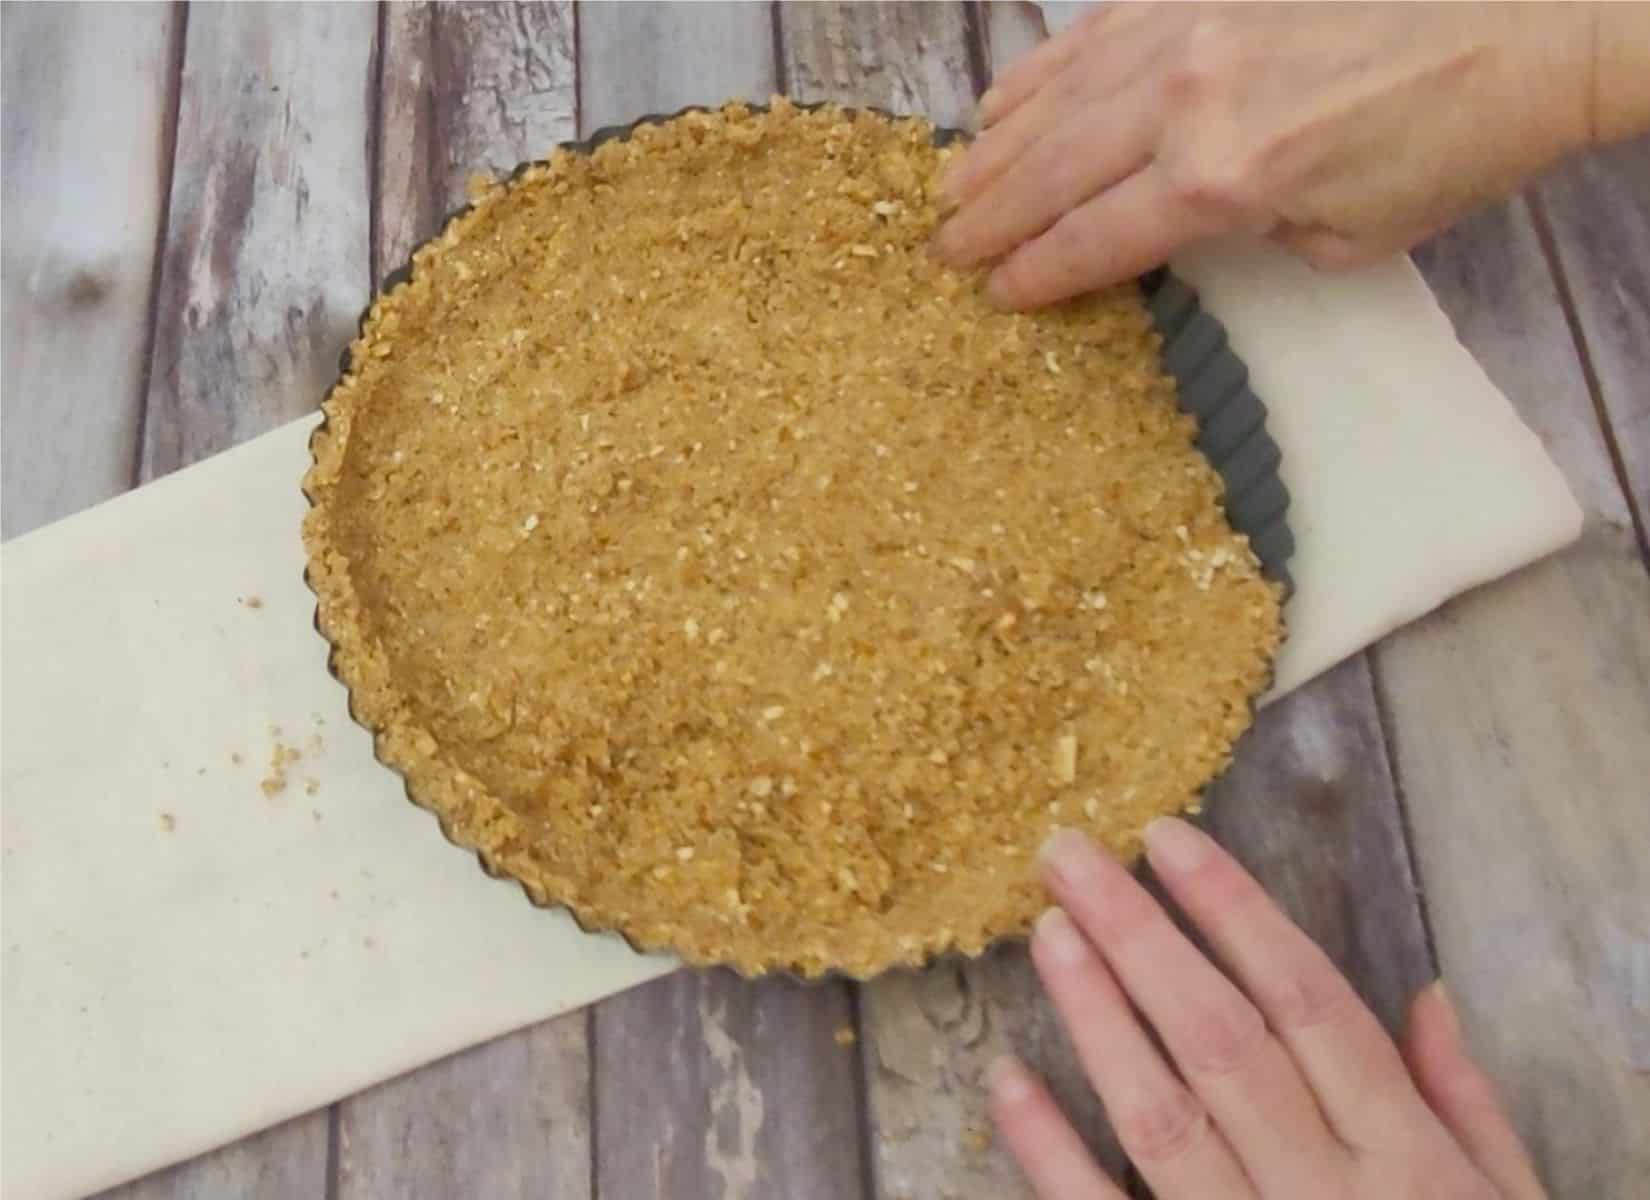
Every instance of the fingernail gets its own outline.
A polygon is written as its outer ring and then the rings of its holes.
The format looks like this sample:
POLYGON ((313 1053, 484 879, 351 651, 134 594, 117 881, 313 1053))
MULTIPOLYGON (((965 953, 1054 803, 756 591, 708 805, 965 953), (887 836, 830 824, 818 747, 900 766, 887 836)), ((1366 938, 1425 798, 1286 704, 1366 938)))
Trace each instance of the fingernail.
POLYGON ((1001 1103, 1010 1104, 1020 1103, 1031 1095, 1031 1082, 1025 1068, 1011 1055, 1003 1055, 992 1061, 987 1072, 987 1082, 989 1090, 1001 1103))
POLYGON ((1086 836, 1074 829, 1061 827, 1051 831, 1039 850, 1039 859, 1046 871, 1068 886, 1079 887, 1093 873, 1094 861, 1097 852, 1086 836))
POLYGON ((1066 965, 1075 965, 1089 958, 1090 950, 1084 937, 1063 911, 1057 907, 1046 910, 1036 923, 1034 937, 1045 946, 1053 960, 1066 965))
POLYGON ((1185 821, 1172 817, 1158 817, 1148 824, 1144 832, 1148 858, 1153 868, 1162 872, 1183 875, 1192 872, 1208 860, 1214 850, 1214 844, 1208 836, 1185 821))
POLYGON ((1443 979, 1439 977, 1431 986, 1444 1019, 1445 1028, 1452 1040, 1459 1042, 1461 1035, 1461 1029, 1458 1012, 1455 1006, 1452 996, 1443 979))
POLYGON ((1018 311, 1020 306, 1013 293, 1012 287, 1004 281, 1002 267, 992 271, 986 283, 985 295, 988 303, 996 310, 1002 312, 1011 312, 1018 311))
POLYGON ((981 96, 976 107, 976 119, 979 124, 983 124, 989 121, 1001 102, 1002 95, 999 88, 991 86, 981 96))

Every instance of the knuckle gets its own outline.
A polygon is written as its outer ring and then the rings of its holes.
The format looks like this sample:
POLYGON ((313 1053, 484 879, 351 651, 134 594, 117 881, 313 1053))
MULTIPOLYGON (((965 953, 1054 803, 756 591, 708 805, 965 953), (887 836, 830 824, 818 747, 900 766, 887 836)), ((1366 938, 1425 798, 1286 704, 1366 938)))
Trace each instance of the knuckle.
POLYGON ((1214 1078, 1240 1074, 1256 1060, 1264 1050, 1269 1036, 1265 1022, 1253 1004, 1243 1001, 1207 1010, 1193 1020, 1176 1055, 1188 1073, 1214 1078))
POLYGON ((1183 1155, 1200 1141, 1208 1130, 1208 1118, 1204 1109, 1188 1090, 1178 1088, 1153 1101, 1119 1109, 1113 1122, 1119 1140, 1131 1158, 1141 1163, 1164 1162, 1183 1155))
POLYGON ((1241 44, 1231 25, 1220 16, 1208 16, 1195 21, 1185 34, 1178 54, 1165 70, 1163 79, 1166 97, 1172 105, 1195 105, 1219 94, 1238 81, 1243 64, 1241 44))
POLYGON ((1247 160, 1230 154, 1205 153, 1183 158, 1169 170, 1173 192, 1182 204, 1196 211, 1223 217, 1241 215, 1252 207, 1254 172, 1247 160))
POLYGON ((1268 986, 1265 1000, 1271 1025, 1280 1032, 1292 1032, 1345 1023, 1354 1017, 1360 1005, 1355 993, 1326 963, 1319 970, 1309 966, 1296 968, 1268 986))

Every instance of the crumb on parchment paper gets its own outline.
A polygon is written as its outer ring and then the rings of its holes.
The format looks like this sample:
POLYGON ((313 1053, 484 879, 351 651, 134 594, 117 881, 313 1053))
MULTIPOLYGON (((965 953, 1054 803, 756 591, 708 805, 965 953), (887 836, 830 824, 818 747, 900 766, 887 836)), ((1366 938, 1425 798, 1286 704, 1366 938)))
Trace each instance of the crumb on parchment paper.
POLYGON ((299 749, 277 741, 273 746, 267 775, 260 783, 260 789, 266 797, 272 797, 284 791, 288 784, 287 770, 289 766, 303 758, 299 749))
POLYGON ((159 815, 159 824, 162 831, 169 833, 175 830, 177 823, 175 815, 169 812, 161 812, 159 815))

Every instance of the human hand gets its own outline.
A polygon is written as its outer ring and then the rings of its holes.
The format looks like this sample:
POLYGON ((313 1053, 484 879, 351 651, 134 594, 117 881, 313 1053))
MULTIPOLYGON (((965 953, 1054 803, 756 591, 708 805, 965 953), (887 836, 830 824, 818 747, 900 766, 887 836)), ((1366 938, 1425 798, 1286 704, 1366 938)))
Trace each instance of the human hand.
MULTIPOLYGON (((1058 831, 1043 849, 1044 876, 1060 905, 1039 919, 1032 941, 1032 958, 1125 1150, 1159 1200, 1249 1198, 1447 1197, 1522 1200, 1544 1196, 1534 1169, 1485 1076, 1468 1058, 1449 1000, 1436 983, 1416 998, 1401 1053, 1324 953, 1284 916, 1249 875, 1206 835, 1182 821, 1165 817, 1147 830, 1147 857, 1158 878, 1232 972, 1235 984, 1205 959, 1129 872, 1078 832, 1058 831)), ((991 1104, 994 1120, 1041 1200, 1123 1200, 1039 1082, 1011 1057, 992 1066, 991 1104)))
POLYGON ((1591 6, 1375 5, 1202 5, 1104 4, 1011 66, 980 101, 984 129, 941 183, 957 210, 936 236, 936 252, 956 267, 998 262, 989 283, 993 299, 1004 307, 1028 308, 1126 279, 1163 262, 1183 244, 1240 229, 1269 235, 1321 267, 1351 266, 1408 248, 1598 133, 1599 100, 1593 93, 1595 13, 1591 6))

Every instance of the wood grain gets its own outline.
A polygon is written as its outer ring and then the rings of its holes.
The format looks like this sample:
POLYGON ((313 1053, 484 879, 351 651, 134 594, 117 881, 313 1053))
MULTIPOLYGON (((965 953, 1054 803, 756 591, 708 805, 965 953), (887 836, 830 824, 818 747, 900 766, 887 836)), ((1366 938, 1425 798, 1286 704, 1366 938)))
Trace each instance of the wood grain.
POLYGON ((501 176, 525 160, 544 157, 558 143, 575 137, 577 128, 576 21, 571 3, 438 5, 420 3, 390 5, 384 9, 385 41, 382 81, 374 271, 377 278, 404 263, 415 245, 436 232, 440 219, 464 202, 467 181, 474 176, 501 176))
POLYGON ((1522 200, 1484 213, 1418 253, 1417 259, 1463 339, 1555 455, 1588 514, 1580 544, 1503 582, 1469 594, 1382 643, 1376 655, 1381 692, 1390 711, 1419 865, 1440 961, 1462 1011, 1471 1044, 1507 1090, 1518 1127, 1530 1141, 1554 1196, 1638 1197, 1650 1169, 1650 990, 1650 805, 1645 804, 1650 757, 1650 586, 1536 234, 1522 200))
POLYGON ((944 126, 959 127, 969 122, 975 99, 975 49, 971 43, 968 7, 958 3, 900 3, 877 4, 829 3, 779 6, 776 11, 788 95, 800 100, 831 100, 879 106, 901 114, 921 114, 944 126))
POLYGON ((805 1200, 848 1200, 863 1195, 853 1049, 838 1042, 839 1031, 853 1028, 848 991, 838 985, 808 986, 777 978, 750 983, 724 971, 682 972, 601 1002, 594 1010, 595 1039, 597 1192, 602 1196, 669 1197, 673 1200, 774 1196, 805 1200))
MULTIPOLYGON (((143 482, 223 449, 316 407, 367 294, 369 81, 376 34, 375 14, 366 6, 206 5, 191 10, 184 57, 168 229, 156 302, 154 354, 138 475, 143 482)), ((110 1194, 121 1198, 244 1195, 321 1195, 326 1188, 330 1115, 322 1110, 110 1194)))
POLYGON ((157 302, 154 354, 141 451, 141 480, 153 479, 317 408, 368 294, 368 152, 376 20, 371 6, 325 5, 203 5, 191 10, 183 73, 169 221, 157 302))
MULTIPOLYGON (((572 5, 418 4, 385 7, 373 257, 378 274, 403 264, 416 244, 436 232, 443 216, 463 203, 470 176, 501 173, 575 135, 576 93, 572 5)), ((428 1066, 340 1103, 337 1196, 342 1200, 455 1195, 589 1197, 591 1182, 588 1014, 573 1012, 428 1066)))
POLYGON ((1204 826, 1243 863, 1287 913, 1323 947, 1391 1031, 1401 1029, 1409 1001, 1435 974, 1366 655, 1347 661, 1263 711, 1239 747, 1234 764, 1206 798, 1204 826))
POLYGON ((1544 181, 1537 192, 1549 223, 1568 300, 1572 300, 1592 377, 1637 513, 1641 548, 1650 557, 1645 531, 1650 528, 1650 136, 1578 159, 1544 181))
POLYGON ((621 4, 586 4, 579 9, 580 129, 584 137, 607 125, 627 123, 647 114, 672 112, 688 105, 716 106, 729 99, 766 100, 779 88, 774 59, 772 20, 768 5, 720 0, 691 4, 637 0, 621 4))
POLYGON ((96 1200, 221 1200, 225 1197, 323 1197, 328 1169, 328 1128, 325 1111, 301 1117, 258 1133, 219 1150, 100 1194, 96 1200))
POLYGON ((4 170, 0 175, 0 199, 5 215, 5 250, 0 262, 0 364, 0 403, 5 435, 0 445, 0 536, 9 538, 122 492, 131 486, 143 397, 154 261, 171 159, 170 114, 176 87, 174 43, 183 30, 178 9, 138 6, 8 5, 0 14, 0 42, 4 56, 0 101, 4 170))
POLYGON ((591 1196, 588 1038, 586 1013, 574 1013, 485 1044, 364 1092, 339 1104, 337 1200, 439 1200, 461 1196, 579 1200, 591 1196))
MULTIPOLYGON (((805 988, 778 979, 752 984, 726 972, 681 972, 598 1004, 594 1010, 596 1191, 600 1196, 702 1198, 767 1196, 841 1198, 861 1196, 861 1112, 856 1089, 855 1054, 835 1042, 837 1031, 852 1028, 851 994, 839 983, 805 988)), ((580 133, 691 103, 714 104, 731 97, 765 99, 775 84, 769 6, 750 4, 662 5, 592 5, 580 8, 580 133)))

